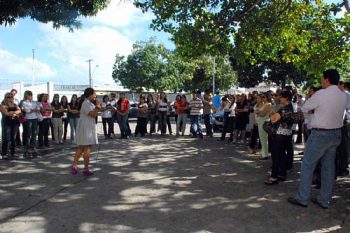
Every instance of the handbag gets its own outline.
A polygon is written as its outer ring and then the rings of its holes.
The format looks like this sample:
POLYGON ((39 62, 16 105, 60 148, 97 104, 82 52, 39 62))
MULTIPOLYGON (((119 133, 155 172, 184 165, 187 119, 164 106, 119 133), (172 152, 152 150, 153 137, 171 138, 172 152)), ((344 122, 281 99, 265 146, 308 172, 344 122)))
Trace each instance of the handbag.
POLYGON ((263 128, 268 135, 272 135, 276 134, 277 128, 276 129, 276 124, 274 124, 270 121, 265 121, 263 125, 263 128))
POLYGON ((298 112, 293 112, 293 122, 297 124, 305 122, 304 121, 304 115, 302 111, 296 111, 298 112))
POLYGON ((27 119, 22 115, 21 114, 18 118, 19 122, 22 124, 26 123, 27 121, 27 119))

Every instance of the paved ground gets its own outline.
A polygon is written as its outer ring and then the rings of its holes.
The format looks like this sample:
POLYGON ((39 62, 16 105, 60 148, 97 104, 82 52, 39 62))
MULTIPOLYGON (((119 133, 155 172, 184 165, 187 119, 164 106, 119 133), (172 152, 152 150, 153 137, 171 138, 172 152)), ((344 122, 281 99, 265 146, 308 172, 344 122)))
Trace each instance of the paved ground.
POLYGON ((290 173, 288 181, 271 187, 262 184, 270 165, 270 161, 259 162, 254 156, 247 156, 244 145, 219 142, 215 138, 195 139, 187 137, 168 136, 164 138, 157 135, 152 137, 134 138, 128 140, 101 140, 101 144, 95 148, 92 157, 92 163, 95 175, 86 179, 80 174, 73 177, 69 172, 75 148, 71 145, 64 145, 41 152, 41 156, 34 160, 0 161, 0 232, 44 232, 48 233, 65 232, 92 232, 151 233, 213 232, 217 233, 236 232, 339 232, 350 233, 350 178, 344 178, 338 181, 334 195, 334 202, 329 210, 323 210, 311 204, 306 209, 292 206, 286 202, 286 198, 294 193, 297 187, 300 162, 297 157, 295 167, 290 173))

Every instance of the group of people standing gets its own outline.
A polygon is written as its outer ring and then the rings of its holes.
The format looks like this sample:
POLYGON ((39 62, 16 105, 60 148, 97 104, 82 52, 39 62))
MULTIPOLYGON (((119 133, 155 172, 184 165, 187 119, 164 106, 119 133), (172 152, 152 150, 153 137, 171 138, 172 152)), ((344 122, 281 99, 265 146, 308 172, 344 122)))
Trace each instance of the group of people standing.
MULTIPOLYGON (((208 89, 203 94, 198 90, 194 90, 190 100, 184 95, 177 95, 173 104, 175 110, 176 128, 176 136, 185 136, 187 119, 191 121, 190 134, 192 138, 204 138, 201 123, 203 117, 206 130, 205 136, 213 138, 213 128, 212 121, 213 113, 223 112, 223 129, 219 141, 224 141, 227 133, 231 134, 228 141, 245 142, 250 130, 247 154, 252 154, 260 152, 259 159, 266 160, 271 157, 272 164, 265 185, 275 185, 287 179, 287 171, 293 167, 294 145, 293 134, 304 133, 305 149, 302 164, 299 190, 295 196, 287 199, 291 204, 306 207, 310 198, 310 188, 317 166, 319 169, 320 191, 319 195, 311 200, 322 208, 329 208, 335 175, 336 153, 337 147, 341 144, 344 125, 344 115, 350 108, 350 94, 348 89, 344 90, 338 87, 340 76, 336 70, 331 69, 324 72, 321 82, 323 90, 312 86, 308 92, 304 103, 292 87, 286 87, 275 92, 270 91, 263 93, 254 92, 248 95, 226 95, 222 97, 217 93, 213 97, 208 89)), ((78 161, 82 155, 84 159, 83 175, 88 176, 94 174, 89 169, 91 146, 98 143, 96 127, 97 117, 101 112, 104 135, 106 139, 110 139, 114 134, 114 123, 116 119, 120 128, 121 139, 128 139, 131 134, 128 119, 131 104, 123 92, 118 99, 114 93, 110 96, 105 95, 100 102, 93 88, 87 88, 82 96, 73 95, 70 101, 64 96, 59 99, 59 95, 55 94, 53 100, 49 103, 47 94, 40 94, 37 101, 33 100, 32 91, 26 91, 23 100, 19 102, 14 97, 18 91, 14 90, 6 94, 1 106, 2 120, 2 157, 7 156, 8 147, 10 143, 10 156, 15 156, 16 139, 18 135, 19 124, 23 124, 23 135, 22 142, 26 147, 29 156, 35 156, 37 132, 39 130, 38 139, 39 147, 49 146, 48 138, 50 127, 52 127, 52 138, 56 144, 61 144, 66 138, 66 125, 70 124, 71 130, 70 140, 75 141, 78 146, 75 155, 71 171, 74 176, 78 173, 78 161)), ((172 106, 164 91, 156 95, 140 95, 136 109, 137 113, 137 124, 135 130, 135 136, 156 133, 156 121, 161 136, 165 135, 168 127, 169 134, 173 134, 169 120, 172 106), (148 121, 151 125, 147 130, 148 121)), ((344 169, 348 169, 348 159, 342 159, 346 165, 344 169)), ((299 134, 295 143, 301 142, 299 134)), ((350 84, 345 87, 350 88, 350 84)))
POLYGON ((16 98, 17 90, 13 89, 10 92, 6 93, 0 107, 2 115, 1 125, 2 127, 2 150, 1 154, 3 159, 12 159, 18 157, 15 153, 15 147, 23 144, 25 151, 24 157, 30 158, 37 156, 37 148, 49 147, 49 135, 51 130, 52 140, 57 144, 61 144, 67 139, 68 125, 70 125, 70 141, 74 141, 77 124, 79 118, 78 101, 77 95, 73 95, 69 103, 66 96, 59 97, 56 93, 50 103, 49 101, 48 94, 43 93, 38 95, 35 101, 32 92, 28 90, 24 92, 24 98, 20 101, 16 98), (19 129, 22 123, 22 134, 20 134, 19 129), (8 153, 8 147, 10 144, 10 153, 8 153))

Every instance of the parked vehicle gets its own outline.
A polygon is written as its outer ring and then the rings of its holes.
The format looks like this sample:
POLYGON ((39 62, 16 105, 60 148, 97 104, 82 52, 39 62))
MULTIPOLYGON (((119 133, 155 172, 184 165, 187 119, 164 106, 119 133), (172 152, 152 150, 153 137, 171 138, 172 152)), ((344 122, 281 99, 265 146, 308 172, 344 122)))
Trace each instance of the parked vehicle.
POLYGON ((130 101, 130 108, 128 116, 129 119, 136 118, 137 118, 137 104, 139 103, 132 101, 130 101))
POLYGON ((222 131, 224 123, 224 112, 222 111, 220 111, 215 113, 214 112, 212 120, 213 128, 214 132, 221 131, 222 131))

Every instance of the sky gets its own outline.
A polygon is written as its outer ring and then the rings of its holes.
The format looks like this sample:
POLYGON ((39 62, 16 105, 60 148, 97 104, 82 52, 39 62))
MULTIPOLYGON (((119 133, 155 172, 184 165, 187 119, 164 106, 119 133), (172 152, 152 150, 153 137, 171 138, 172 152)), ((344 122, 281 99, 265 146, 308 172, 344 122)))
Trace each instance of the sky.
POLYGON ((32 84, 33 78, 35 83, 43 83, 51 81, 55 84, 73 84, 89 85, 89 65, 87 60, 92 59, 91 66, 91 72, 94 85, 103 85, 115 83, 111 76, 115 55, 127 55, 131 53, 132 45, 137 41, 144 41, 156 36, 158 43, 163 43, 168 49, 173 49, 175 45, 169 40, 170 35, 163 32, 154 31, 149 28, 153 15, 149 13, 144 14, 129 1, 112 0, 108 8, 100 12, 94 17, 82 18, 82 28, 71 32, 66 28, 54 29, 51 24, 44 24, 27 18, 18 20, 14 26, 6 27, 0 24, 0 90, 13 82, 21 81, 32 84))

